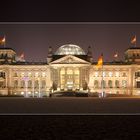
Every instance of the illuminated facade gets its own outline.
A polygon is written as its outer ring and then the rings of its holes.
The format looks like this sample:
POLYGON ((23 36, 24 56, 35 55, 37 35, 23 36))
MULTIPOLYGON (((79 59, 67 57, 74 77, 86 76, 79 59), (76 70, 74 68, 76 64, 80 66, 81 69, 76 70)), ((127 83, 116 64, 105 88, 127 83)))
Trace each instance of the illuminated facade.
POLYGON ((91 49, 89 46, 86 53, 83 49, 76 45, 70 44, 62 45, 54 54, 50 46, 46 62, 33 62, 19 61, 16 57, 16 53, 13 49, 9 48, 0 48, 0 94, 9 95, 23 95, 27 97, 31 96, 35 96, 40 97, 44 95, 49 96, 50 92, 52 93, 56 92, 65 91, 72 91, 89 92, 91 95, 95 92, 101 92, 102 83, 106 93, 117 94, 140 95, 140 48, 130 48, 125 51, 125 61, 121 61, 104 62, 103 69, 103 83, 102 80, 102 71, 100 67, 99 70, 96 66, 97 62, 94 61, 92 57, 91 49))

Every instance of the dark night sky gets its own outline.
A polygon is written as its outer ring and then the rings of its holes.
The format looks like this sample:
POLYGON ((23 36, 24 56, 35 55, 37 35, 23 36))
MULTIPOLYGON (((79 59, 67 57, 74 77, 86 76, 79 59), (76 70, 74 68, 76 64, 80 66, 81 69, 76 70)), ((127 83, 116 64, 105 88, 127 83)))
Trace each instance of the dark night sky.
POLYGON ((110 24, 104 23, 90 24, 82 24, 78 23, 77 25, 76 23, 70 24, 58 23, 52 24, 54 23, 40 24, 2 24, 1 22, 0 27, 0 33, 1 37, 4 33, 6 36, 6 46, 9 47, 14 48, 18 55, 19 54, 23 52, 24 52, 25 56, 25 59, 29 61, 45 61, 46 57, 47 57, 48 47, 52 45, 54 52, 62 45, 70 43, 78 45, 86 51, 88 46, 91 46, 92 48, 93 55, 94 61, 98 61, 97 60, 99 56, 103 51, 104 55, 104 59, 107 61, 112 61, 113 59, 113 54, 117 51, 119 55, 119 59, 123 59, 123 55, 125 50, 129 47, 132 46, 130 42, 131 39, 136 33, 137 37, 137 47, 139 47, 140 43, 140 24, 130 24, 124 23, 126 24, 110 24))

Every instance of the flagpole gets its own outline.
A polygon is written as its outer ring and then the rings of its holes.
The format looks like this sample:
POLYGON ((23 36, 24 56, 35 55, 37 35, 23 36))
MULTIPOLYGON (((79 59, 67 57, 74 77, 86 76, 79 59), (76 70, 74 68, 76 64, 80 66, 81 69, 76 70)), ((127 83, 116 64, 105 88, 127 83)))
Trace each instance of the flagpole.
POLYGON ((102 65, 102 93, 101 97, 103 97, 103 87, 104 89, 103 84, 103 63, 102 65))
POLYGON ((4 40, 5 38, 4 45, 4 49, 6 46, 6 36, 4 34, 4 40))
MULTIPOLYGON (((135 48, 136 46, 136 40, 135 42, 135 48)), ((136 38, 136 35, 135 36, 136 38)))

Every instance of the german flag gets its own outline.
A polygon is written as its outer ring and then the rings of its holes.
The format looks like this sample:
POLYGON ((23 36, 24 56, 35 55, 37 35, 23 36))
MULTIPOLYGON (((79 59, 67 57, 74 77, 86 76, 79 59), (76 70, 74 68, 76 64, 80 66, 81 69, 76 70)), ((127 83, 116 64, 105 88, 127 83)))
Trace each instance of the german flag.
POLYGON ((6 36, 0 38, 0 45, 4 45, 6 40, 5 37, 6 36))
POLYGON ((136 35, 132 38, 131 43, 134 44, 136 43, 136 35))
POLYGON ((101 67, 103 64, 103 55, 102 53, 98 60, 97 67, 101 67))

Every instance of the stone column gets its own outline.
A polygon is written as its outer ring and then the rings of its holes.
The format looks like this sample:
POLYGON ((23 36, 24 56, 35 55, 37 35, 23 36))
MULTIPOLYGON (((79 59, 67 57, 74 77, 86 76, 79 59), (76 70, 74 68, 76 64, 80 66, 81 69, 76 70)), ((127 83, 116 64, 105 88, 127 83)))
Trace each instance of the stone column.
POLYGON ((72 76, 73 84, 73 88, 71 89, 75 90, 75 68, 72 68, 72 76))
POLYGON ((79 70, 80 69, 79 73, 80 77, 79 75, 80 80, 79 83, 80 81, 79 86, 80 84, 80 90, 83 90, 82 83, 83 78, 82 80, 83 71, 82 73, 82 68, 80 66, 79 70))
POLYGON ((80 68, 78 68, 79 73, 78 77, 79 83, 78 87, 80 90, 80 68))
POLYGON ((57 91, 60 91, 60 68, 58 68, 57 71, 58 77, 57 81, 58 81, 57 87, 57 91))
POLYGON ((9 94, 12 94, 13 89, 12 86, 12 77, 13 79, 11 69, 9 69, 8 84, 8 88, 9 94))
POLYGON ((34 92, 34 86, 35 80, 34 73, 32 73, 32 95, 34 98, 34 94, 35 90, 34 92))
POLYGON ((67 90, 67 68, 65 66, 65 81, 64 90, 67 90))
POLYGON ((5 88, 7 88, 7 82, 8 78, 7 80, 8 76, 8 72, 6 70, 5 73, 5 88))

